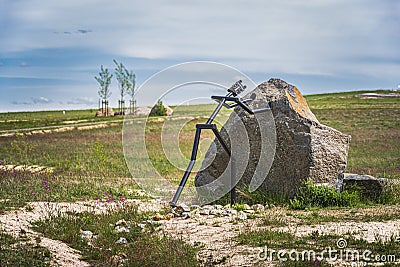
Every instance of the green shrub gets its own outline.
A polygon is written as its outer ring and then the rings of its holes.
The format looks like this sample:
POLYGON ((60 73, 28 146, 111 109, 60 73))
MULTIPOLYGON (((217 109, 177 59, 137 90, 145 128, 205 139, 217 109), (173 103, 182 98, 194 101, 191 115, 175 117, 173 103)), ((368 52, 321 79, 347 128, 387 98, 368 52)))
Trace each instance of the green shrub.
POLYGON ((161 100, 158 100, 157 104, 153 106, 153 107, 150 112, 150 116, 165 116, 167 115, 167 111, 163 104, 161 100))
POLYGON ((311 207, 349 207, 354 206, 360 203, 360 199, 357 192, 339 191, 334 188, 327 186, 318 186, 309 181, 302 185, 298 190, 294 199, 290 200, 290 207, 293 209, 303 209, 311 207))

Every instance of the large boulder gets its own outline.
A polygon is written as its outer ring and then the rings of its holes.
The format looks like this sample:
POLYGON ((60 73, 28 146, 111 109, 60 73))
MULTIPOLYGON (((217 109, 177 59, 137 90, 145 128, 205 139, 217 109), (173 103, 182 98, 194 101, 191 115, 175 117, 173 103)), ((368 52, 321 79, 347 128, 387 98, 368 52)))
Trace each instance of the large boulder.
MULTIPOLYGON (((320 124, 315 116, 309 108, 305 99, 297 88, 279 79, 271 79, 261 84, 243 98, 250 98, 254 100, 248 103, 252 109, 269 104, 272 112, 270 120, 274 119, 276 136, 275 156, 271 165, 266 164, 265 166, 271 166, 270 170, 265 169, 261 188, 271 193, 282 194, 287 197, 292 197, 302 182, 308 179, 316 183, 323 183, 335 186, 339 174, 345 172, 350 136, 342 133, 330 127, 320 124)), ((233 129, 233 136, 237 123, 244 123, 246 129, 250 146, 249 161, 240 181, 248 185, 256 169, 260 155, 260 135, 254 115, 250 115, 239 108, 235 108, 236 114, 232 114, 220 132, 230 148, 229 131, 233 129), (240 122, 234 117, 239 115, 240 122)), ((206 153, 202 170, 198 172, 194 182, 197 187, 204 186, 217 179, 228 166, 229 158, 218 141, 215 140, 206 153)))
POLYGON ((135 109, 133 115, 138 116, 146 116, 150 114, 151 108, 145 107, 139 107, 135 109))

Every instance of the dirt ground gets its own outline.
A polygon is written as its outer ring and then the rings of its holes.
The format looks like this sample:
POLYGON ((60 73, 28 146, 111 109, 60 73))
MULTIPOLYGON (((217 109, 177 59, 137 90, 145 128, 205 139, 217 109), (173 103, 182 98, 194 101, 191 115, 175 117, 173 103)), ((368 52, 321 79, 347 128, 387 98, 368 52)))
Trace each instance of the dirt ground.
MULTIPOLYGON (((180 217, 169 220, 161 220, 160 232, 168 234, 199 247, 198 260, 205 266, 274 266, 274 263, 257 261, 259 249, 254 247, 239 245, 235 238, 240 232, 252 229, 273 229, 287 231, 299 236, 305 235, 317 230, 322 234, 339 234, 353 233, 356 237, 364 239, 370 242, 374 241, 378 235, 385 239, 394 234, 398 234, 400 230, 400 218, 383 222, 375 221, 368 222, 346 221, 331 222, 309 225, 300 225, 295 221, 289 222, 284 226, 267 225, 259 226, 263 216, 281 216, 284 221, 289 218, 281 208, 277 207, 265 211, 255 218, 238 220, 232 215, 228 216, 198 215, 185 219, 180 217)), ((88 211, 97 213, 105 212, 110 208, 109 203, 104 207, 93 201, 70 203, 55 203, 35 202, 29 203, 30 209, 23 208, 6 212, 0 216, 1 229, 17 237, 23 231, 33 244, 39 236, 41 240, 40 245, 49 249, 52 255, 54 265, 63 266, 90 266, 87 262, 81 261, 79 252, 69 247, 64 243, 44 237, 30 228, 30 222, 39 220, 50 213, 72 211, 77 212, 88 211)), ((152 211, 156 212, 167 208, 167 203, 155 200, 148 201, 136 200, 127 201, 138 206, 139 211, 152 211)), ((382 207, 377 208, 369 208, 361 211, 371 213, 382 213, 382 207)), ((330 215, 340 213, 340 210, 322 211, 330 215)), ((387 212, 394 209, 389 207, 387 212)))

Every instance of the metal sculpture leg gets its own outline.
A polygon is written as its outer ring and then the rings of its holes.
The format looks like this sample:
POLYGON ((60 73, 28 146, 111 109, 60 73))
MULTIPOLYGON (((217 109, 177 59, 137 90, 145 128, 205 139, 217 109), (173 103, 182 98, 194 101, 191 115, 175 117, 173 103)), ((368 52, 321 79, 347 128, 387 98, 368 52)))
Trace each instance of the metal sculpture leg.
POLYGON ((177 202, 182 191, 189 177, 195 163, 197 154, 200 136, 201 130, 201 128, 196 127, 196 130, 194 142, 192 150, 191 159, 185 172, 177 190, 171 202, 170 201, 171 206, 176 206, 176 202, 177 202))
POLYGON ((175 194, 171 202, 170 203, 171 206, 176 206, 176 204, 188 179, 190 175, 196 160, 198 149, 200 138, 201 130, 204 129, 211 129, 220 143, 224 149, 228 154, 230 157, 230 151, 227 145, 222 138, 215 124, 211 124, 205 123, 207 124, 197 124, 196 127, 196 131, 190 161, 181 181, 175 194))

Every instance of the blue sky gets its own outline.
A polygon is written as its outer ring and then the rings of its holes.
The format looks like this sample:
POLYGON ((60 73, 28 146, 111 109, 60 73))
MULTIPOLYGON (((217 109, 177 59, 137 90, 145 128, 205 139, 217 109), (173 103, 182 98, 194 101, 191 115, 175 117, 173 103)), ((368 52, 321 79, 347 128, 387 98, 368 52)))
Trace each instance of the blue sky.
MULTIPOLYGON (((194 60, 216 61, 237 68, 258 83, 273 77, 282 78, 298 86, 304 94, 354 90, 358 89, 397 88, 400 81, 400 0, 319 0, 209 1, 163 1, 41 0, 0 0, 0 112, 22 110, 63 109, 98 107, 97 84, 93 77, 97 74, 101 64, 109 68, 114 68, 112 59, 120 61, 135 72, 139 85, 155 73, 171 65, 194 60)), ((116 105, 119 93, 115 79, 112 85, 113 94, 110 101, 116 105)))

